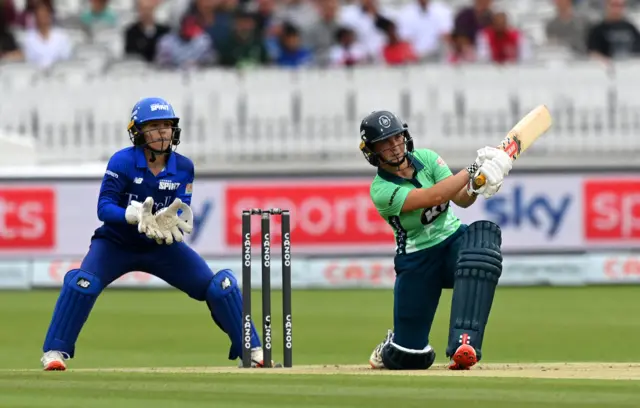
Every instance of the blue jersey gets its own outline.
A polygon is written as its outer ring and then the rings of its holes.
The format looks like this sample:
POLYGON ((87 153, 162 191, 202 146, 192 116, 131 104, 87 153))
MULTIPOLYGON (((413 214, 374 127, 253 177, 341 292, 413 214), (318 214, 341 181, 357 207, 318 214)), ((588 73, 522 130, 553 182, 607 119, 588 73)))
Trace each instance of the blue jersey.
POLYGON ((149 170, 143 148, 137 147, 129 147, 116 152, 110 159, 100 189, 97 212, 99 220, 103 222, 102 226, 95 230, 94 238, 105 238, 116 243, 132 247, 146 247, 156 245, 155 241, 138 232, 137 225, 128 224, 125 218, 125 210, 132 200, 142 202, 149 196, 153 197, 154 203, 153 213, 169 205, 178 197, 187 205, 191 205, 192 187, 194 180, 194 166, 192 161, 186 157, 175 152, 169 155, 165 168, 156 176, 149 170))

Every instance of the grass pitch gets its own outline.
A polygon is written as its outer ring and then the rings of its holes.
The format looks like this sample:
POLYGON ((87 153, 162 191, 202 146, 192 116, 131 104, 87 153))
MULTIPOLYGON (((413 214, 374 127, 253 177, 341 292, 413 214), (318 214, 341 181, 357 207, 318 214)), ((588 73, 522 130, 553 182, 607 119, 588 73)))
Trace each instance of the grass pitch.
MULTIPOLYGON (((640 316, 637 312, 640 287, 556 288, 499 288, 483 348, 484 360, 470 372, 451 372, 444 369, 451 291, 444 291, 430 341, 438 354, 434 368, 414 373, 367 370, 367 359, 373 347, 382 340, 392 321, 392 293, 388 291, 293 291, 294 369, 240 370, 236 361, 227 361, 228 339, 211 321, 205 304, 197 302, 176 291, 139 291, 107 290, 98 301, 77 344, 76 358, 69 362, 69 372, 45 373, 40 370, 41 347, 58 291, 0 292, 0 317, 4 325, 0 335, 0 346, 5 353, 0 361, 0 407, 181 407, 348 407, 447 407, 451 406, 480 407, 640 407, 640 354, 633 345, 640 334, 640 316)), ((280 292, 273 291, 274 359, 282 361, 280 292)), ((255 320, 260 321, 259 292, 254 293, 255 320)))

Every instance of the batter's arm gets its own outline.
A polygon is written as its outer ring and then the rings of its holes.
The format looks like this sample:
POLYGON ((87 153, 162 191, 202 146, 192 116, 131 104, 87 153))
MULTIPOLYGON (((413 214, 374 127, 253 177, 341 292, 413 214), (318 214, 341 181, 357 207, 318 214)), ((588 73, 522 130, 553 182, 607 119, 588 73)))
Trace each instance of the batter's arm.
POLYGON ((464 186, 455 196, 452 200, 457 206, 463 208, 467 208, 474 204, 476 200, 478 195, 476 194, 471 195, 467 192, 468 188, 464 186))
POLYGON ((402 212, 414 211, 420 209, 433 207, 454 199, 460 191, 465 191, 467 185, 470 179, 470 174, 475 173, 475 169, 470 170, 464 169, 454 175, 443 180, 428 188, 419 188, 411 190, 407 196, 402 207, 402 212))

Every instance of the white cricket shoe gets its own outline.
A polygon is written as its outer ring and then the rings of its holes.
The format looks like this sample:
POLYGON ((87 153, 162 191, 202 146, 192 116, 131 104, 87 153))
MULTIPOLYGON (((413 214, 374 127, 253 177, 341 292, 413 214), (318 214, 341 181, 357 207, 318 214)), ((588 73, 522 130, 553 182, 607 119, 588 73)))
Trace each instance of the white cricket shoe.
MULTIPOLYGON (((251 350, 251 368, 261 368, 265 367, 262 347, 256 347, 251 350)), ((271 366, 278 367, 282 366, 279 364, 274 364, 271 360, 271 366)), ((240 359, 238 366, 242 369, 242 359, 240 359)))
POLYGON ((44 353, 41 359, 42 364, 45 371, 63 371, 67 369, 65 361, 71 357, 67 353, 54 350, 52 350, 44 353))
POLYGON ((385 338, 381 343, 376 346, 371 354, 369 361, 370 365, 373 369, 383 369, 385 368, 384 364, 382 360, 382 350, 386 344, 392 340, 393 336, 393 331, 389 329, 385 338))

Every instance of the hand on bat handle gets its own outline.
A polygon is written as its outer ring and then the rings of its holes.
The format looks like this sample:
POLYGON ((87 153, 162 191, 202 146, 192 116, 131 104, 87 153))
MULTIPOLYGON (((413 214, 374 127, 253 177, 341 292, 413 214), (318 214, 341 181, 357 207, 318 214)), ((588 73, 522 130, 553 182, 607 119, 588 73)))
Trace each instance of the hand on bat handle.
POLYGON ((478 150, 478 156, 472 167, 475 167, 470 174, 470 182, 467 191, 470 194, 482 194, 486 199, 495 194, 501 187, 503 179, 508 174, 512 167, 512 161, 508 154, 500 149, 492 147, 486 147, 478 150))

